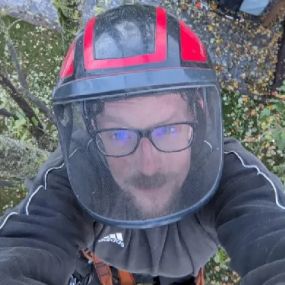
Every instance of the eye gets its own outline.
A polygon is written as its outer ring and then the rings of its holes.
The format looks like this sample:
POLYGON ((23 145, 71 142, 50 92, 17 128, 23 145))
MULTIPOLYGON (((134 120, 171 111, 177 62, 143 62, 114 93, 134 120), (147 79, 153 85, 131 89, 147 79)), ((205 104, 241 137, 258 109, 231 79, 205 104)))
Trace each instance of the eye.
POLYGON ((153 132, 153 135, 158 136, 162 136, 166 135, 175 134, 179 131, 178 130, 179 127, 175 125, 167 125, 169 126, 164 126, 156 128, 153 132))
POLYGON ((129 131, 125 130, 115 130, 117 131, 113 131, 110 135, 111 135, 111 139, 113 140, 120 141, 125 141, 129 139, 130 137, 129 131))

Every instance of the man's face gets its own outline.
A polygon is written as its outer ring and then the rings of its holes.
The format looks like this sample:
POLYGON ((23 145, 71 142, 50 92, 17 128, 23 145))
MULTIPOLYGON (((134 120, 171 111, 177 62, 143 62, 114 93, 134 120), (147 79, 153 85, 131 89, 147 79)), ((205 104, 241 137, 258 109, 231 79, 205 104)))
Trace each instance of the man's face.
MULTIPOLYGON (((157 150, 147 138, 142 138, 135 152, 127 156, 121 157, 106 157, 107 163, 114 179, 128 198, 139 211, 144 218, 155 217, 168 214, 179 194, 182 185, 190 169, 190 148, 177 152, 166 153, 157 150)), ((182 122, 191 120, 191 115, 186 101, 180 95, 168 94, 167 95, 138 97, 125 100, 110 102, 106 102, 102 113, 97 116, 98 129, 113 128, 123 128, 146 129, 170 123, 182 122)))

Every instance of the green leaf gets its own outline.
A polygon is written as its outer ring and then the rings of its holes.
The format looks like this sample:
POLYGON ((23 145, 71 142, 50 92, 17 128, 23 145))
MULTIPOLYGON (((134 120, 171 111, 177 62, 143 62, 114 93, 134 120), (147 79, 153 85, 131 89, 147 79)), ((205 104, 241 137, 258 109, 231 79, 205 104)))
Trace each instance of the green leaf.
POLYGON ((263 119, 269 117, 271 115, 271 111, 267 108, 266 108, 262 110, 260 114, 260 119, 263 119))
POLYGON ((273 139, 274 139, 278 148, 283 151, 285 150, 285 128, 275 128, 277 129, 273 129, 272 132, 273 139))
POLYGON ((38 120, 34 117, 32 117, 31 120, 34 126, 38 126, 38 120))
POLYGON ((26 126, 26 121, 24 117, 23 117, 19 118, 19 119, 15 121, 14 127, 16 130, 20 130, 25 124, 26 126))
POLYGON ((285 104, 283 102, 279 102, 274 105, 274 106, 277 112, 284 113, 285 115, 285 104))

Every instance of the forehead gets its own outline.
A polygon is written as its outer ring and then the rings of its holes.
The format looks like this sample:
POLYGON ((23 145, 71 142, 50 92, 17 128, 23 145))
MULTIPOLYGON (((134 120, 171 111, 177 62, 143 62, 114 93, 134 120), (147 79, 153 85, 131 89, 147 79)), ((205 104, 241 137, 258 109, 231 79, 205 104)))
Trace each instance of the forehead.
POLYGON ((104 110, 99 116, 100 120, 109 121, 116 123, 124 122, 130 126, 140 125, 141 126, 146 126, 165 122, 165 123, 173 121, 174 122, 178 120, 187 120, 187 113, 189 113, 187 101, 180 94, 174 93, 169 93, 161 95, 150 95, 138 97, 115 101, 105 103, 104 110))

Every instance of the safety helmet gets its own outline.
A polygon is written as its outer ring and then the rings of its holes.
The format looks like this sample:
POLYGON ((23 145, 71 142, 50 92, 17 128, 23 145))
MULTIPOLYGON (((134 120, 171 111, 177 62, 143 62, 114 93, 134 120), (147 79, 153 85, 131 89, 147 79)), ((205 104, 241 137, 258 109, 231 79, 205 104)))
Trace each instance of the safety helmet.
MULTIPOLYGON (((164 8, 145 5, 122 5, 90 19, 72 43, 62 64, 58 83, 53 92, 53 102, 59 133, 62 150, 71 186, 80 205, 85 209, 99 222, 129 228, 145 228, 168 224, 180 220, 187 214, 195 212, 207 202, 217 189, 222 167, 222 153, 223 137, 220 96, 216 78, 205 48, 197 35, 182 21, 167 13, 164 8), (128 154, 130 161, 135 155, 139 144, 146 135, 158 152, 170 159, 164 172, 150 178, 150 181, 156 178, 160 181, 154 184, 158 188, 164 183, 170 183, 177 177, 167 178, 167 167, 171 168, 171 155, 182 153, 189 161, 190 166, 179 188, 175 190, 178 194, 171 197, 162 211, 154 211, 144 216, 133 198, 135 191, 126 190, 114 173, 110 161, 119 162, 128 154), (142 99, 153 97, 158 98, 169 94, 184 99, 192 115, 186 120, 179 120, 169 127, 154 127, 147 130, 127 130, 128 126, 114 122, 114 126, 102 130, 98 121, 106 113, 106 107, 117 102, 138 101, 145 113, 142 99), (177 134, 179 128, 190 137, 179 144, 175 141, 172 148, 168 131, 177 134), (120 142, 128 140, 127 145, 113 147, 113 137, 120 142)), ((156 189, 146 182, 145 191, 146 197, 152 191, 164 197, 164 193, 156 189)), ((138 187, 135 170, 130 168, 129 173, 135 174, 132 178, 133 188, 138 187)), ((153 200, 154 208, 159 208, 159 201, 153 200)), ((113 108, 114 116, 120 110, 113 108)), ((159 104, 156 109, 159 114, 160 109, 159 104)), ((122 163, 121 168, 128 167, 122 163)))

